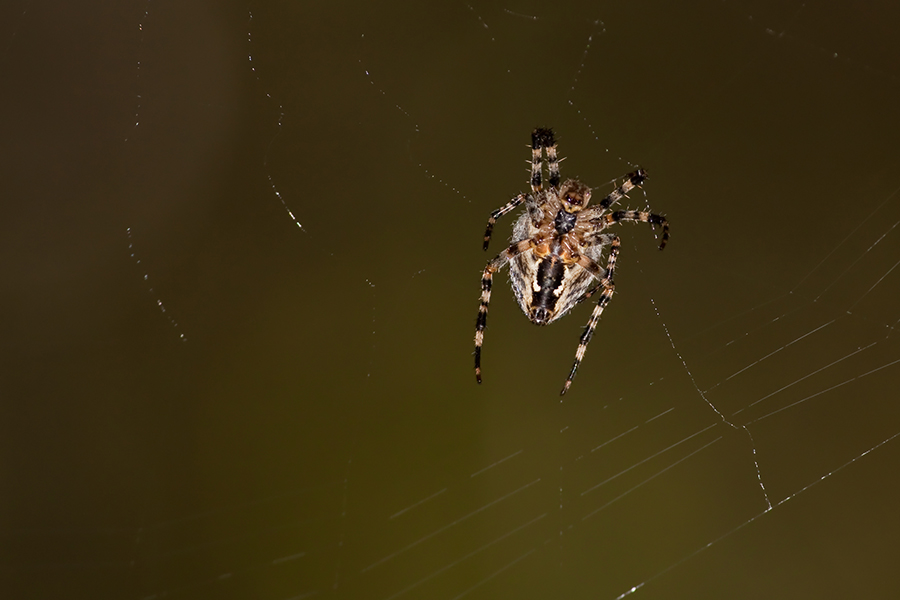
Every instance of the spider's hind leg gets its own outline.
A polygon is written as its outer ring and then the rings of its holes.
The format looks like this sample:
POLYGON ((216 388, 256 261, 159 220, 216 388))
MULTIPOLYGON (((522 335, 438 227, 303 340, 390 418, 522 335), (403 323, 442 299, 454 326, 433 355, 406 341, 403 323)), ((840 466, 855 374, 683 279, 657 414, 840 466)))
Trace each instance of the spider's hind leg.
POLYGON ((530 251, 534 246, 533 240, 528 239, 513 244, 488 263, 483 271, 481 299, 476 324, 476 330, 474 339, 475 347, 475 375, 478 383, 482 383, 481 372, 481 348, 483 344, 483 339, 491 293, 492 281, 492 276, 506 265, 511 260, 523 252, 530 251))
POLYGON ((611 241, 609 257, 605 275, 597 286, 586 292, 579 302, 589 297, 602 287, 603 290, 580 339, 574 362, 560 395, 564 395, 568 390, 583 359, 587 346, 590 342, 603 311, 613 296, 615 288, 613 277, 620 244, 620 239, 616 235, 611 241))
MULTIPOLYGON (((576 300, 576 305, 590 298, 599 290, 604 287, 604 280, 608 279, 609 281, 613 280, 614 271, 611 273, 608 269, 601 272, 598 283, 592 287, 576 300)), ((615 242, 616 250, 616 257, 613 258, 613 270, 615 262, 620 244, 619 238, 614 234, 604 233, 591 237, 586 240, 594 244, 599 244, 603 246, 611 245, 615 242)))

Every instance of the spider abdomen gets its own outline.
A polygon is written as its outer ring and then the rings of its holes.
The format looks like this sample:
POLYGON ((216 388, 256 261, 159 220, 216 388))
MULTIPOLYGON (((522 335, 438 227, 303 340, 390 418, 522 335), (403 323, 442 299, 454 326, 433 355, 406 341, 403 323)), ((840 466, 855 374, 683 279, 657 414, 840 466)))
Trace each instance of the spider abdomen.
POLYGON ((577 264, 566 264, 553 255, 540 259, 535 259, 533 254, 511 262, 510 271, 511 285, 520 308, 531 321, 539 325, 549 324, 563 316, 577 304, 582 295, 589 289, 594 278, 577 264))

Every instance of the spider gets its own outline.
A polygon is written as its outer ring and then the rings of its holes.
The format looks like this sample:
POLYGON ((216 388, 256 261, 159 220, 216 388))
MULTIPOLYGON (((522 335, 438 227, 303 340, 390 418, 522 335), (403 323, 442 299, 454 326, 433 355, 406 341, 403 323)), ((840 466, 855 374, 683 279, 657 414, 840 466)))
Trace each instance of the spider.
POLYGON ((526 208, 515 223, 510 245, 487 264, 483 272, 481 300, 476 323, 475 344, 475 376, 481 384, 481 352, 494 274, 509 263, 511 284, 520 308, 533 323, 544 326, 563 316, 576 305, 600 291, 600 297, 580 338, 573 365, 560 394, 564 395, 570 387, 603 311, 614 293, 613 277, 620 246, 619 236, 605 231, 612 225, 623 221, 644 222, 662 227, 660 250, 664 249, 669 237, 669 226, 665 217, 647 211, 627 210, 609 211, 610 207, 648 178, 642 168, 626 176, 625 181, 596 205, 589 207, 592 189, 577 179, 568 179, 561 184, 556 143, 551 129, 537 128, 532 132, 531 194, 522 193, 490 215, 484 237, 484 251, 488 246, 496 220, 524 203, 526 208), (543 153, 545 149, 550 188, 542 189, 543 153), (609 250, 605 269, 599 264, 607 246, 609 250))

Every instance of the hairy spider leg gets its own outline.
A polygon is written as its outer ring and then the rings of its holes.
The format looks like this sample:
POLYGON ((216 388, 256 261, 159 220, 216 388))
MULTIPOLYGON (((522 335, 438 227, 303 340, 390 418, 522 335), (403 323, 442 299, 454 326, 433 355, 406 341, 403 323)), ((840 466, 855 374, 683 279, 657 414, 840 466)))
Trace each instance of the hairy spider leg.
MULTIPOLYGON (((574 362, 570 372, 560 393, 561 397, 567 392, 583 359, 587 346, 590 342, 604 308, 609 302, 613 295, 615 287, 613 280, 615 266, 619 251, 620 243, 619 237, 615 236, 611 242, 606 272, 599 284, 604 288, 581 337, 577 348, 574 362)), ((581 265, 587 260, 597 268, 596 264, 584 257, 577 263, 581 265)), ((585 294, 591 294, 597 289, 596 287, 585 294)))
MULTIPOLYGON (((559 187, 559 167, 553 130, 538 128, 532 132, 532 146, 531 175, 530 182, 532 193, 536 194, 542 190, 542 164, 543 158, 542 149, 547 148, 550 178, 549 182, 552 187, 559 187)), ((485 232, 483 248, 485 252, 489 246, 492 231, 497 219, 513 210, 523 202, 531 197, 526 194, 520 194, 508 203, 494 211, 490 216, 485 232)))
POLYGON ((482 383, 481 372, 481 349, 490 299, 493 274, 497 272, 511 260, 524 252, 532 250, 536 244, 533 239, 526 239, 511 245, 488 263, 484 270, 482 280, 482 294, 476 322, 475 345, 475 373, 478 384, 482 383))
MULTIPOLYGON (((607 276, 605 272, 601 274, 600 281, 594 286, 584 293, 581 297, 576 300, 576 305, 590 298, 599 290, 605 286, 603 281, 607 276)), ((614 234, 598 234, 600 235, 595 235, 591 238, 596 244, 605 245, 609 245, 619 238, 614 234)), ((612 280, 611 275, 608 279, 612 280)))
POLYGON ((621 210, 605 215, 604 218, 608 224, 611 224, 625 221, 640 222, 645 222, 651 224, 651 226, 661 225, 662 229, 662 234, 659 249, 663 251, 669 238, 669 226, 667 220, 663 216, 646 211, 628 210, 621 210))
POLYGON ((559 161, 557 153, 557 145, 555 141, 552 137, 552 131, 551 133, 551 144, 546 147, 548 164, 549 178, 549 183, 552 188, 559 189, 560 179, 559 161))
POLYGON ((499 218, 512 211, 524 201, 530 197, 525 194, 519 194, 519 195, 503 206, 492 212, 489 218, 485 232, 483 248, 486 252, 488 248, 494 225, 499 218))
POLYGON ((543 144, 548 135, 548 133, 552 144, 552 134, 549 130, 537 128, 532 132, 532 145, 531 176, 530 183, 533 194, 539 192, 542 188, 542 152, 543 144))
POLYGON ((619 201, 622 197, 626 197, 628 192, 639 186, 648 178, 646 173, 642 168, 636 171, 626 176, 626 180, 602 200, 597 204, 601 209, 607 209, 613 204, 619 201))
POLYGON ((547 150, 547 155, 549 178, 550 185, 556 189, 559 185, 559 169, 555 138, 552 130, 545 128, 536 128, 532 133, 532 144, 531 179, 532 191, 536 192, 542 189, 541 177, 542 175, 542 148, 547 150))

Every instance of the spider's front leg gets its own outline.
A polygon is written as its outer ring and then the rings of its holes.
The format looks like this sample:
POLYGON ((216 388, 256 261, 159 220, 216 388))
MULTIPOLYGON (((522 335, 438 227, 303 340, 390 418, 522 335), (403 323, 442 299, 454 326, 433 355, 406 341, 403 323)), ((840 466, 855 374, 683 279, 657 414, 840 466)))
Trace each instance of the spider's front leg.
POLYGON ((514 198, 505 205, 493 211, 489 218, 485 231, 483 248, 486 252, 487 248, 488 248, 494 225, 499 218, 513 210, 529 197, 525 194, 520 194, 515 198, 514 198))
POLYGON ((638 170, 627 175, 624 182, 598 203, 599 207, 605 210, 623 198, 627 196, 628 192, 635 188, 640 186, 648 177, 645 170, 639 168, 638 170))
MULTIPOLYGON (((592 337, 604 309, 612 297, 615 289, 613 279, 617 257, 619 252, 620 240, 615 235, 610 242, 610 249, 606 271, 600 280, 599 284, 587 292, 579 301, 586 299, 602 286, 603 290, 596 306, 580 339, 574 362, 560 395, 564 395, 570 387, 575 376, 576 372, 582 361, 588 345, 592 337)), ((578 264, 596 276, 602 269, 587 257, 582 257, 578 264)))
POLYGON ((490 299, 493 274, 497 272, 518 255, 534 248, 536 244, 531 238, 511 245, 487 264, 484 270, 482 280, 482 294, 476 324, 475 341, 475 375, 478 383, 482 383, 481 372, 481 349, 483 342, 483 334, 486 327, 486 321, 490 299))
POLYGON ((660 251, 664 249, 669 238, 669 224, 665 217, 648 211, 626 210, 620 210, 608 214, 604 217, 607 223, 610 224, 629 221, 634 222, 645 222, 653 226, 661 225, 662 229, 661 240, 659 246, 660 251))
POLYGON ((633 189, 640 186, 648 177, 646 171, 639 169, 633 173, 627 175, 625 181, 602 200, 594 208, 587 211, 591 223, 605 227, 614 223, 625 221, 635 221, 647 222, 653 227, 658 225, 662 226, 661 242, 659 246, 660 250, 664 249, 669 237, 669 226, 667 220, 663 216, 646 211, 628 210, 621 210, 606 214, 606 210, 623 198, 633 189))

